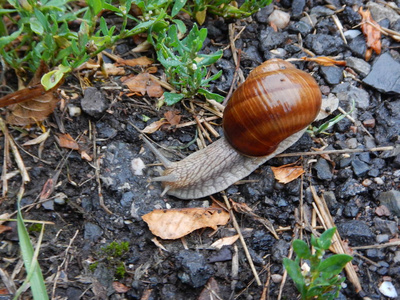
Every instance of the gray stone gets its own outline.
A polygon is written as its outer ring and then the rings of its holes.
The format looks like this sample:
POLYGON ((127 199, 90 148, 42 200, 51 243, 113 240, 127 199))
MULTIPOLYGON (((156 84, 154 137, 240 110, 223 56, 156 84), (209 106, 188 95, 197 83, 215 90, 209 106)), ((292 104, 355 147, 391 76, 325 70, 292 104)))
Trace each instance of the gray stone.
POLYGON ((268 24, 268 18, 270 14, 271 14, 274 9, 274 7, 273 5, 269 5, 259 10, 255 15, 256 20, 260 23, 267 24, 268 24))
POLYGON ((368 75, 371 69, 371 67, 369 63, 362 59, 354 57, 347 57, 346 60, 347 67, 349 67, 356 71, 359 74, 364 77, 368 75))
POLYGON ((272 256, 275 262, 282 262, 283 257, 287 257, 290 245, 290 244, 285 241, 281 239, 277 242, 276 242, 272 248, 272 256))
POLYGON ((378 234, 376 237, 377 244, 378 243, 385 243, 389 241, 389 237, 391 237, 387 234, 378 234))
POLYGON ((84 92, 84 96, 81 101, 82 110, 89 115, 95 118, 100 118, 108 108, 108 104, 107 101, 101 91, 100 91, 96 88, 92 87, 88 87, 84 92))
POLYGON ((331 91, 336 94, 339 100, 346 103, 348 107, 352 107, 353 100, 357 108, 364 109, 368 108, 370 104, 369 99, 369 93, 364 90, 360 88, 353 86, 346 82, 338 85, 331 91))
POLYGON ((260 36, 260 43, 261 41, 262 50, 264 51, 276 48, 281 45, 283 45, 287 38, 288 34, 285 30, 285 32, 275 32, 272 27, 268 26, 266 30, 261 31, 260 36))
POLYGON ((89 241, 96 242, 103 234, 103 230, 97 225, 93 223, 87 222, 86 224, 85 222, 84 235, 84 239, 91 240, 89 241))
POLYGON ((387 207, 388 207, 390 211, 398 216, 400 216, 400 192, 396 190, 389 190, 391 191, 384 192, 379 195, 378 200, 387 207))
POLYGON ((363 82, 383 93, 400 93, 400 64, 392 58, 388 52, 381 55, 375 62, 373 66, 371 71, 366 78, 364 78, 363 82))
POLYGON ((397 222, 383 219, 378 217, 375 217, 374 220, 375 225, 375 229, 383 233, 394 235, 398 232, 398 229, 397 222))
POLYGON ((366 163, 357 159, 354 159, 351 164, 355 175, 359 177, 364 176, 370 170, 370 166, 366 163))
POLYGON ((340 83, 343 79, 343 68, 334 66, 322 66, 321 69, 321 73, 327 83, 331 85, 335 85, 340 83))
POLYGON ((302 16, 304 9, 306 0, 293 0, 292 5, 292 17, 296 19, 300 18, 302 16))
POLYGON ((312 26, 308 23, 302 21, 298 21, 298 22, 291 24, 290 24, 289 28, 288 28, 290 32, 296 33, 300 33, 303 37, 310 33, 312 29, 312 26))
POLYGON ((343 212, 346 217, 352 218, 356 217, 359 211, 359 208, 355 202, 351 200, 346 205, 343 212))
POLYGON ((392 23, 396 22, 400 17, 396 12, 396 11, 388 7, 379 4, 374 1, 369 1, 366 6, 370 9, 373 19, 377 22, 379 22, 385 19, 387 19, 392 23))
POLYGON ((353 54, 357 56, 357 57, 364 58, 365 56, 366 49, 367 49, 364 36, 362 35, 358 35, 358 36, 351 40, 349 44, 348 45, 353 54))
POLYGON ((400 250, 395 252, 395 257, 394 255, 393 261, 396 263, 400 263, 400 250))
POLYGON ((318 17, 323 17, 330 16, 334 14, 334 11, 330 9, 323 6, 316 6, 311 9, 311 14, 315 14, 318 17))
POLYGON ((331 180, 333 176, 329 163, 324 159, 320 158, 314 166, 313 168, 317 173, 317 177, 322 180, 331 180))
POLYGON ((361 221, 357 220, 351 220, 338 225, 338 230, 342 238, 347 238, 349 241, 351 246, 357 246, 364 245, 373 244, 376 238, 367 224, 361 221))

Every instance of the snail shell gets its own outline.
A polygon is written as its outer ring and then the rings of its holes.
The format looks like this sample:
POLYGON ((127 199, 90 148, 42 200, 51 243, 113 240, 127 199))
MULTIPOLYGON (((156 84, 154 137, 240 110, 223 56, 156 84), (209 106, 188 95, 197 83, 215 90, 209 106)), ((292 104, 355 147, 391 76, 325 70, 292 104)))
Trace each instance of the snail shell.
POLYGON ((166 193, 182 199, 201 198, 223 190, 251 173, 260 165, 287 149, 301 137, 309 124, 315 120, 321 108, 321 93, 317 84, 311 75, 297 69, 291 64, 282 60, 274 59, 264 63, 252 71, 246 81, 236 90, 225 109, 223 124, 225 136, 203 149, 192 154, 179 162, 169 162, 149 141, 143 139, 164 165, 165 169, 160 177, 153 178, 152 181, 162 181, 164 188, 162 195, 166 193))

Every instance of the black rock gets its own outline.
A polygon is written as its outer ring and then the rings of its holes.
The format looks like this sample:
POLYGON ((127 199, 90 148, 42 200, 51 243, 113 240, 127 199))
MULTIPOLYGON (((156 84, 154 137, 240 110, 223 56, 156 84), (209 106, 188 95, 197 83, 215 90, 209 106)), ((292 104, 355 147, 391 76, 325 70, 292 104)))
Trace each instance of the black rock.
POLYGON ((351 41, 348 45, 353 54, 358 57, 363 58, 365 57, 365 53, 367 49, 364 36, 363 35, 359 35, 351 41))
POLYGON ((321 69, 321 73, 327 83, 331 85, 339 84, 343 79, 343 68, 334 66, 322 66, 321 69))
POLYGON ((393 235, 397 234, 399 230, 398 229, 397 222, 383 219, 378 217, 375 217, 374 220, 375 225, 375 229, 381 232, 382 233, 387 233, 393 235))
POLYGON ((360 14, 356 11, 355 11, 350 7, 348 6, 347 5, 341 14, 341 19, 342 23, 344 21, 349 24, 353 26, 357 25, 361 22, 361 18, 360 14))
POLYGON ((255 17, 256 19, 259 23, 268 24, 268 20, 269 16, 272 12, 274 10, 274 6, 273 5, 269 5, 263 8, 255 14, 255 17))
POLYGON ((304 0, 293 0, 292 3, 292 18, 297 19, 298 19, 302 16, 304 9, 306 1, 304 0))
POLYGON ((352 218, 356 217, 359 211, 359 207, 357 205, 354 201, 349 201, 346 205, 343 213, 346 217, 350 217, 352 218))
POLYGON ((107 101, 104 96, 103 93, 96 88, 92 87, 88 87, 84 92, 84 96, 81 101, 82 110, 89 115, 95 118, 100 118, 108 108, 108 104, 107 101))
POLYGON ((343 238, 347 238, 349 241, 351 246, 356 246, 372 244, 375 242, 375 236, 372 232, 368 225, 361 221, 357 220, 351 220, 338 225, 338 230, 340 234, 343 238))
POLYGON ((367 191, 367 188, 365 187, 360 183, 356 180, 352 178, 349 178, 345 183, 338 186, 336 190, 336 194, 338 198, 345 199, 363 193, 367 191))
POLYGON ((291 244, 281 239, 279 241, 275 243, 275 244, 272 248, 272 258, 277 262, 282 262, 283 257, 287 257, 290 245, 291 244))
POLYGON ((371 248, 373 249, 368 249, 366 252, 366 256, 372 259, 376 260, 380 260, 385 258, 385 256, 384 252, 380 249, 379 249, 371 248))
POLYGON ((302 21, 298 21, 298 22, 291 24, 290 25, 288 28, 289 31, 293 33, 299 33, 304 37, 311 32, 312 28, 312 26, 311 25, 307 23, 302 21))
POLYGON ((361 177, 365 175, 370 169, 369 165, 364 162, 357 159, 354 159, 351 164, 355 175, 359 177, 361 177))
POLYGON ((317 177, 322 180, 331 180, 333 176, 330 165, 329 164, 325 159, 320 158, 314 166, 314 171, 315 169, 317 173, 317 177))
POLYGON ((366 78, 364 78, 363 82, 383 93, 400 93, 400 63, 394 60, 389 53, 384 53, 376 60, 372 67, 371 71, 366 78))
POLYGON ((314 51, 316 54, 321 55, 335 55, 342 51, 344 47, 344 44, 342 39, 341 38, 325 34, 315 34, 311 35, 307 35, 305 42, 306 46, 314 51))
POLYGON ((203 255, 197 252, 188 250, 181 250, 178 254, 176 258, 180 266, 180 270, 178 274, 179 279, 184 283, 188 284, 195 288, 197 288, 205 285, 209 278, 213 275, 213 271, 211 267, 207 264, 205 259, 203 255))

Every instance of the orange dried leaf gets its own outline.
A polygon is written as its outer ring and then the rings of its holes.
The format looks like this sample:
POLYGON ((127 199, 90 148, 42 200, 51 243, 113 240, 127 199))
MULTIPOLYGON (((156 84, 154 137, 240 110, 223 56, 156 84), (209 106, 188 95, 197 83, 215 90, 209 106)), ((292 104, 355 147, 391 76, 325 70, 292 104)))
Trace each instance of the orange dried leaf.
POLYGON ((229 213, 219 208, 208 208, 189 208, 179 209, 159 210, 155 210, 141 217, 148 225, 153 234, 163 239, 178 239, 198 229, 209 227, 216 229, 217 225, 225 225, 229 220, 229 213))
POLYGON ((125 69, 122 67, 117 67, 115 64, 111 63, 105 63, 104 66, 104 70, 107 75, 111 75, 115 76, 120 75, 125 75, 125 69))
POLYGON ((6 231, 10 231, 13 229, 11 227, 3 225, 0 225, 0 234, 6 231))
POLYGON ((336 66, 334 65, 342 66, 346 66, 346 61, 338 61, 332 58, 324 56, 319 56, 321 57, 301 57, 302 60, 307 61, 312 61, 317 63, 323 66, 336 66))
POLYGON ((147 73, 141 73, 122 82, 129 88, 129 90, 132 92, 137 92, 145 96, 147 84, 149 80, 149 74, 147 73))
POLYGON ((152 64, 153 62, 153 60, 147 57, 143 56, 141 57, 127 60, 121 59, 117 59, 117 63, 122 64, 120 65, 125 65, 133 67, 138 66, 148 66, 152 64))
POLYGON ((154 122, 147 126, 142 130, 142 132, 150 134, 153 133, 159 129, 162 125, 167 124, 168 124, 168 122, 162 119, 154 122))
POLYGON ((292 164, 288 165, 286 165, 278 167, 271 167, 272 170, 274 174, 275 178, 278 182, 286 184, 296 179, 302 175, 305 172, 302 166, 295 166, 292 164))
POLYGON ((361 6, 358 11, 362 18, 361 29, 366 39, 366 43, 367 49, 365 58, 368 62, 372 54, 372 50, 376 52, 379 55, 381 52, 381 36, 380 25, 373 19, 368 8, 365 12, 361 6))
POLYGON ((60 146, 60 147, 69 149, 78 150, 80 148, 77 142, 67 133, 65 134, 59 134, 58 137, 58 142, 60 146))
POLYGON ((157 98, 161 97, 162 96, 164 92, 160 84, 157 82, 153 80, 150 80, 146 88, 147 95, 150 97, 157 98))
POLYGON ((178 114, 181 112, 177 111, 168 111, 164 113, 164 115, 168 122, 173 126, 175 126, 179 124, 181 119, 181 116, 178 114))
POLYGON ((117 293, 125 293, 130 290, 130 288, 123 284, 119 282, 114 281, 112 284, 112 285, 114 289, 117 293))

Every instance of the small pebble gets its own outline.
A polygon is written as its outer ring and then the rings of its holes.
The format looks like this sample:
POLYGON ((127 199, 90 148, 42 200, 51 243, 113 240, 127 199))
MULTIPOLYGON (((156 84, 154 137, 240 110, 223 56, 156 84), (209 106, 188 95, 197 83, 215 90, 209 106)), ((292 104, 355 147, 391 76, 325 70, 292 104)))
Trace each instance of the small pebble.
POLYGON ((367 187, 371 185, 373 183, 371 179, 365 179, 362 183, 363 186, 367 187))
POLYGON ((391 282, 387 281, 385 281, 380 285, 379 290, 384 296, 391 298, 396 298, 398 295, 394 286, 391 282))
POLYGON ((384 243, 389 241, 389 235, 387 234, 378 234, 376 237, 377 244, 378 243, 384 243))
POLYGON ((275 283, 280 283, 282 280, 282 275, 278 274, 272 274, 271 276, 271 280, 275 283))
POLYGON ((363 121, 363 125, 367 128, 374 128, 375 126, 375 119, 368 119, 363 121))
POLYGON ((378 177, 374 178, 374 181, 379 185, 383 185, 384 183, 384 182, 381 177, 378 177))
POLYGON ((140 158, 136 158, 131 161, 131 168, 134 175, 143 175, 143 169, 146 167, 142 159, 140 158))
POLYGON ((75 117, 80 116, 82 111, 80 107, 70 105, 69 107, 68 105, 68 110, 69 114, 71 117, 75 117))
POLYGON ((290 19, 290 15, 287 13, 280 10, 275 9, 271 14, 269 17, 269 22, 271 22, 275 24, 277 28, 278 28, 282 29, 287 27, 289 23, 290 19))

